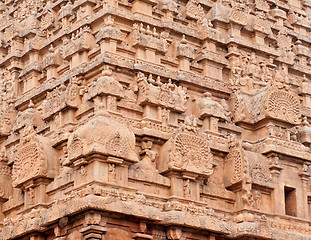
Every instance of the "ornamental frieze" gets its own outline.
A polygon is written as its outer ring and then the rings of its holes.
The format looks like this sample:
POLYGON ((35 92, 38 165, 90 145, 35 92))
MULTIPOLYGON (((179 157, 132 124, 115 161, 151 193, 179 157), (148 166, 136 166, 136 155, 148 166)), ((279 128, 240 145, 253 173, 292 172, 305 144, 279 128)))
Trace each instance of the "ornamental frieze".
POLYGON ((178 87, 171 82, 166 83, 162 83, 159 77, 155 80, 151 74, 147 79, 143 73, 139 73, 138 76, 138 102, 140 105, 153 104, 160 106, 166 107, 173 110, 180 112, 184 112, 186 110, 185 105, 187 101, 187 93, 185 88, 178 87))
POLYGON ((56 113, 67 107, 73 108, 77 107, 80 101, 80 96, 78 82, 76 78, 72 78, 70 82, 67 87, 64 85, 62 85, 56 88, 52 91, 47 93, 47 98, 43 101, 42 106, 41 105, 43 115, 42 115, 44 119, 49 118, 51 115, 56 113))
POLYGON ((92 35, 91 30, 89 26, 84 26, 79 29, 75 32, 71 34, 71 38, 64 38, 62 47, 61 48, 61 56, 63 59, 68 60, 77 52, 81 52, 87 50, 89 50, 94 46, 95 42, 95 37, 92 35))
POLYGON ((275 119, 295 125, 299 124, 301 121, 301 106, 300 101, 297 94, 291 90, 283 89, 283 83, 280 85, 274 86, 264 89, 256 94, 252 96, 243 94, 238 91, 233 94, 234 110, 235 121, 257 122, 265 118, 270 118, 275 119))

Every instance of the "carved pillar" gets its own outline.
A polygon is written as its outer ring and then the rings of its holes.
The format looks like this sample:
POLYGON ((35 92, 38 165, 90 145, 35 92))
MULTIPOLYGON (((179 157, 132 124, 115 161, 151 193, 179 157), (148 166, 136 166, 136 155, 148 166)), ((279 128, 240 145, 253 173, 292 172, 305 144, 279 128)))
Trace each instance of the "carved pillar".
POLYGON ((304 106, 310 106, 311 104, 311 84, 307 82, 309 81, 308 80, 305 74, 303 77, 303 80, 301 84, 300 94, 302 95, 302 101, 303 99, 302 104, 304 106))
POLYGON ((43 69, 46 69, 46 72, 47 80, 49 80, 53 78, 56 78, 58 75, 57 71, 57 67, 60 65, 59 60, 61 60, 57 58, 57 53, 56 55, 55 50, 52 45, 51 45, 49 49, 47 54, 46 55, 43 60, 43 69))
POLYGON ((241 31, 242 27, 240 24, 232 23, 231 22, 229 31, 230 35, 238 37, 241 35, 241 31))
POLYGON ((212 235, 208 236, 207 240, 216 240, 216 236, 215 235, 212 235))
POLYGON ((222 61, 218 58, 215 59, 215 56, 219 54, 217 54, 216 46, 215 42, 214 42, 210 40, 206 40, 203 44, 203 48, 201 56, 196 60, 200 61, 203 65, 203 72, 204 76, 210 77, 214 79, 221 80, 223 79, 223 68, 226 66, 226 62, 222 61))
POLYGON ((139 225, 140 233, 135 233, 133 236, 134 239, 137 240, 146 240, 153 239, 153 236, 146 233, 147 229, 147 224, 145 222, 141 221, 139 225))
POLYGON ((152 16, 152 7, 156 5, 156 1, 150 0, 134 0, 132 3, 132 12, 135 13, 140 13, 140 14, 152 16))
POLYGON ((274 189, 273 194, 272 192, 272 197, 274 208, 275 213, 280 214, 284 214, 284 204, 280 204, 280 203, 284 203, 284 190, 282 185, 281 187, 278 183, 278 179, 281 171, 284 168, 279 165, 279 158, 277 154, 273 153, 268 156, 268 157, 270 160, 270 166, 269 168, 271 173, 274 189))
POLYGON ((193 116, 187 116, 185 119, 185 124, 173 134, 173 135, 163 146, 160 152, 157 164, 159 171, 171 179, 171 196, 175 196, 195 200, 199 200, 200 196, 200 188, 198 179, 207 178, 213 173, 215 164, 213 162, 213 156, 210 150, 205 134, 198 133, 196 127, 196 118, 193 116), (195 141, 197 148, 195 151, 189 149, 195 141))
POLYGON ((255 31, 255 42, 261 44, 265 44, 264 39, 265 41, 265 37, 268 35, 260 31, 255 31))
POLYGON ((301 208, 302 208, 301 211, 303 214, 303 216, 299 216, 306 219, 309 219, 309 215, 310 213, 308 211, 308 185, 310 177, 310 173, 308 172, 309 166, 310 165, 304 164, 302 171, 299 174, 299 175, 301 178, 303 190, 302 188, 303 201, 302 199, 303 204, 301 208))
POLYGON ((225 65, 208 60, 204 60, 202 61, 203 65, 203 72, 204 76, 209 77, 222 81, 223 79, 222 72, 225 65))
POLYGON ((122 40, 122 36, 121 32, 118 28, 114 27, 114 19, 115 18, 110 15, 104 19, 105 23, 105 27, 98 32, 96 36, 97 41, 100 45, 101 49, 101 53, 105 53, 103 52, 108 51, 115 53, 117 49, 117 44, 121 42, 122 40))
POLYGON ((86 0, 88 1, 84 1, 83 3, 76 6, 74 4, 74 6, 73 10, 76 11, 77 15, 77 21, 86 21, 92 17, 93 13, 93 9, 96 4, 96 1, 94 0, 86 0))
MULTIPOLYGON (((8 165, 7 162, 8 160, 4 153, 0 153, 0 202, 4 202, 8 200, 10 195, 12 194, 11 175, 11 169, 8 165)), ((1 219, 1 215, 0 217, 1 219)))
POLYGON ((143 119, 148 120, 153 118, 152 116, 155 114, 152 114, 151 107, 150 105, 145 105, 143 109, 143 119))
POLYGON ((104 100, 106 100, 107 111, 116 112, 117 112, 117 98, 114 96, 109 95, 105 97, 104 95, 104 100))
POLYGON ((102 218, 101 214, 97 212, 91 211, 89 211, 89 212, 85 214, 84 221, 84 228, 80 229, 80 233, 82 233, 83 237, 83 239, 88 240, 100 240, 104 237, 102 235, 106 233, 107 232, 107 228, 105 227, 107 220, 106 218, 102 218))
POLYGON ((208 130, 214 132, 218 132, 218 123, 219 119, 215 117, 211 116, 209 117, 205 117, 203 120, 203 130, 208 130))
POLYGON ((286 12, 278 8, 278 6, 270 12, 272 13, 272 16, 274 16, 277 22, 277 25, 281 26, 282 28, 284 24, 284 20, 288 19, 287 18, 286 12))
POLYGON ((44 240, 47 238, 43 235, 45 234, 41 234, 37 233, 38 234, 32 234, 34 235, 30 236, 29 240, 44 240))
POLYGON ((176 227, 170 227, 167 231, 167 238, 171 240, 179 240, 183 239, 183 233, 181 229, 176 227))
POLYGON ((171 183, 170 194, 172 196, 176 196, 183 197, 184 195, 184 184, 183 179, 178 175, 180 174, 175 173, 171 173, 166 176, 171 179, 171 183))
POLYGON ((179 68, 183 70, 189 71, 190 69, 190 60, 194 59, 194 49, 188 42, 185 38, 185 35, 183 35, 182 39, 178 47, 177 52, 178 50, 177 56, 179 59, 179 68))
POLYGON ((151 62, 156 62, 156 51, 155 49, 146 47, 145 52, 145 59, 151 62))

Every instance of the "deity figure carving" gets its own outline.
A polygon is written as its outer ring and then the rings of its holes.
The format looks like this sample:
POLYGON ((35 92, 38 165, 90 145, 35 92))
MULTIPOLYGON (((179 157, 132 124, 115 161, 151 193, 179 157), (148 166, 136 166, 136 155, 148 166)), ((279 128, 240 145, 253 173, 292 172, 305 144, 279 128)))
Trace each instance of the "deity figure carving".
POLYGON ((136 47, 143 47, 156 50, 156 52, 165 53, 168 51, 168 46, 169 44, 166 39, 161 37, 164 35, 158 33, 156 28, 151 29, 149 25, 147 25, 145 29, 142 23, 139 25, 136 23, 133 24, 132 40, 133 44, 132 45, 136 47))
POLYGON ((138 100, 137 100, 140 105, 153 104, 169 109, 179 112, 183 112, 187 109, 185 105, 187 101, 188 97, 185 88, 176 86, 169 81, 168 83, 162 83, 158 77, 156 82, 150 74, 148 80, 143 73, 138 73, 138 90, 139 88, 138 96, 138 100))
POLYGON ((266 60, 260 60, 253 51, 250 55, 248 54, 236 53, 235 52, 236 56, 232 56, 230 61, 231 63, 230 86, 232 90, 240 90, 246 92, 255 92, 259 89, 268 85, 272 83, 273 72, 272 68, 266 60))

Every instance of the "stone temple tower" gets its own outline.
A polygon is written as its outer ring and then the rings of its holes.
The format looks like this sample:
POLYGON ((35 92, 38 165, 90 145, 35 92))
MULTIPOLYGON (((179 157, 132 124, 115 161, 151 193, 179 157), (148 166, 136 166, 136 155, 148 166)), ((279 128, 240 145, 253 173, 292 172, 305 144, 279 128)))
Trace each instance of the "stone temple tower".
POLYGON ((311 240, 311 4, 311 0, 0 0, 0 240, 311 240))

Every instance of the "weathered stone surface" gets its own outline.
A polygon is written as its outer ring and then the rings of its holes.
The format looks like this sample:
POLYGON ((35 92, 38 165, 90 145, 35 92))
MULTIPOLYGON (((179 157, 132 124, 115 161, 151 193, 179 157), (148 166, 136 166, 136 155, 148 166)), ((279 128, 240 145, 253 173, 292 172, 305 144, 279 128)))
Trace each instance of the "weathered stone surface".
POLYGON ((0 3, 0 239, 61 240, 140 240, 144 239, 171 240, 288 239, 311 240, 311 169, 311 73, 310 22, 311 2, 295 0, 287 1, 187 0, 183 1, 169 0, 7 0, 0 3))

